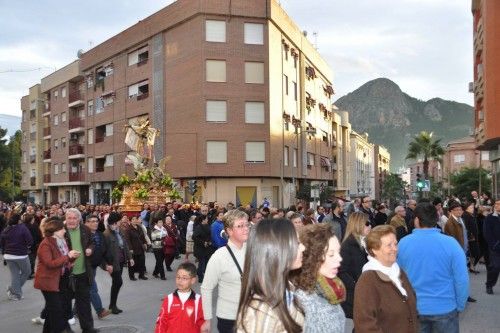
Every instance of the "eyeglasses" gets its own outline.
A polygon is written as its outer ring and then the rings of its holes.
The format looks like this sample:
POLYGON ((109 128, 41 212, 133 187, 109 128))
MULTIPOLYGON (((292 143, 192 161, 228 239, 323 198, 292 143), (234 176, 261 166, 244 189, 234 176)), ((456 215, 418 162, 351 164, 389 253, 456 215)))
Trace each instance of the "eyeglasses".
POLYGON ((239 225, 235 225, 231 228, 242 229, 246 228, 246 229, 250 228, 250 223, 246 223, 244 224, 239 225))
POLYGON ((367 200, 363 201, 363 203, 368 203, 373 201, 371 200, 367 200))
POLYGON ((176 280, 188 281, 192 279, 193 277, 177 276, 176 275, 176 280))

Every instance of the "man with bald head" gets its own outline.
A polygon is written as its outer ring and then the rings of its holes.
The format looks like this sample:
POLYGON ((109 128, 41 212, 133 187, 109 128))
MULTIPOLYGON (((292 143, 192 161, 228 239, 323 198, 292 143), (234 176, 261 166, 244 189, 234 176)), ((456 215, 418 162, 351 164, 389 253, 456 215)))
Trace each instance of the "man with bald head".
POLYGON ((414 228, 414 219, 415 215, 414 211, 417 205, 416 201, 412 199, 410 199, 407 204, 406 211, 405 222, 407 227, 408 233, 412 232, 414 228))

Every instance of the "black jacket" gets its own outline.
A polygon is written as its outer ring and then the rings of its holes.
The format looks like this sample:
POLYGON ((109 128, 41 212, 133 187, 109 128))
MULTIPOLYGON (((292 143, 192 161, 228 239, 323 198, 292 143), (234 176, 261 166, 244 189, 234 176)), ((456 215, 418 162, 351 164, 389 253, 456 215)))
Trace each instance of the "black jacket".
POLYGON ((104 265, 102 264, 107 264, 111 265, 111 261, 108 255, 103 233, 97 230, 93 235, 91 232, 91 237, 94 244, 94 250, 90 258, 91 264, 94 269, 99 266, 104 265))
POLYGON ((363 266, 368 262, 366 251, 358 243, 353 235, 351 235, 342 243, 340 253, 342 258, 342 262, 339 271, 338 276, 343 282, 346 288, 346 301, 341 304, 347 318, 353 318, 354 294, 355 286, 357 281, 361 275, 363 266))
MULTIPOLYGON (((90 248, 93 253, 94 249, 94 245, 91 236, 91 232, 89 228, 82 224, 80 224, 79 228, 80 232, 81 246, 83 252, 81 254, 84 258, 84 263, 86 272, 88 279, 89 285, 91 285, 93 280, 93 270, 91 261, 91 257, 85 255, 85 250, 90 248)), ((69 250, 73 250, 73 247, 71 243, 71 239, 68 230, 65 234, 65 237, 69 250)))
POLYGON ((339 240, 341 242, 345 235, 346 228, 347 224, 347 222, 345 218, 343 213, 340 213, 340 217, 333 213, 332 214, 332 220, 337 222, 340 224, 341 228, 341 236, 339 240))
POLYGON ((132 257, 128 248, 127 242, 124 237, 120 230, 119 232, 123 241, 123 249, 120 249, 119 244, 117 237, 113 231, 109 228, 103 233, 105 245, 107 249, 107 254, 106 258, 113 267, 113 271, 119 271, 122 267, 125 262, 129 261, 132 257))
POLYGON ((214 250, 211 243, 211 229, 209 224, 198 223, 194 227, 193 234, 192 238, 194 243, 194 249, 193 247, 194 256, 199 259, 204 258, 209 258, 212 254, 214 250))

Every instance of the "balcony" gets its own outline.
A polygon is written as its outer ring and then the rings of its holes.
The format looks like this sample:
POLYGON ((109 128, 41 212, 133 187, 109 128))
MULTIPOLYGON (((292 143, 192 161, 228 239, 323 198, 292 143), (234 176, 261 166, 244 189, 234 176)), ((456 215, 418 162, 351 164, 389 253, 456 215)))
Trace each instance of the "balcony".
POLYGON ((44 111, 42 115, 42 116, 47 117, 45 116, 50 116, 51 107, 49 102, 47 101, 46 100, 45 105, 44 111))
POLYGON ((101 166, 96 166, 95 171, 98 172, 104 172, 104 167, 103 165, 101 166))
POLYGON ((84 101, 81 93, 79 90, 75 90, 75 91, 70 92, 69 97, 69 101, 68 107, 71 108, 80 106, 84 105, 84 101))
POLYGON ((34 132, 31 132, 30 135, 30 140, 34 141, 35 139, 36 141, 36 134, 38 133, 34 132))
POLYGON ((43 129, 43 137, 46 138, 50 136, 51 136, 51 127, 46 127, 44 128, 43 129))
POLYGON ((84 158, 84 149, 83 145, 77 144, 71 144, 68 149, 69 151, 68 156, 69 154, 68 159, 77 159, 84 158))
POLYGON ((36 178, 37 177, 34 176, 30 177, 30 186, 36 186, 36 178))
POLYGON ((85 120, 81 118, 75 117, 69 119, 69 133, 82 132, 86 129, 84 127, 85 125, 85 120))
POLYGON ((45 174, 44 177, 43 182, 46 183, 50 183, 51 181, 51 175, 49 174, 45 174))
POLYGON ((43 152, 43 159, 46 160, 50 160, 51 158, 51 149, 49 149, 43 152))
POLYGON ((36 161, 36 155, 34 154, 32 155, 30 155, 30 163, 35 163, 36 161))
POLYGON ((69 181, 72 182, 81 181, 85 181, 85 174, 81 172, 77 172, 73 173, 74 172, 70 172, 69 175, 69 181))
POLYGON ((95 143, 99 143, 104 141, 105 136, 96 136, 95 139, 95 143))

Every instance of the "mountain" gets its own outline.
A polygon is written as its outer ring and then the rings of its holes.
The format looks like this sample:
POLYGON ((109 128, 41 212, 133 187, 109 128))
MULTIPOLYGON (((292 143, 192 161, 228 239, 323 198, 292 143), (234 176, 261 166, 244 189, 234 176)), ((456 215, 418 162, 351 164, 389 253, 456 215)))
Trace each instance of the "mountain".
POLYGON ((21 127, 21 117, 3 114, 0 114, 0 127, 8 130, 8 136, 14 135, 16 131, 20 129, 21 127))
POLYGON ((405 159, 408 145, 415 135, 424 130, 434 133, 434 138, 440 139, 443 145, 452 140, 467 136, 472 131, 473 117, 473 107, 466 104, 435 98, 425 101, 415 98, 403 92, 397 84, 387 78, 379 78, 366 83, 354 91, 338 99, 334 104, 341 110, 348 111, 352 128, 359 133, 367 132, 371 142, 385 146, 391 154, 391 170, 395 170, 406 163, 405 159))

